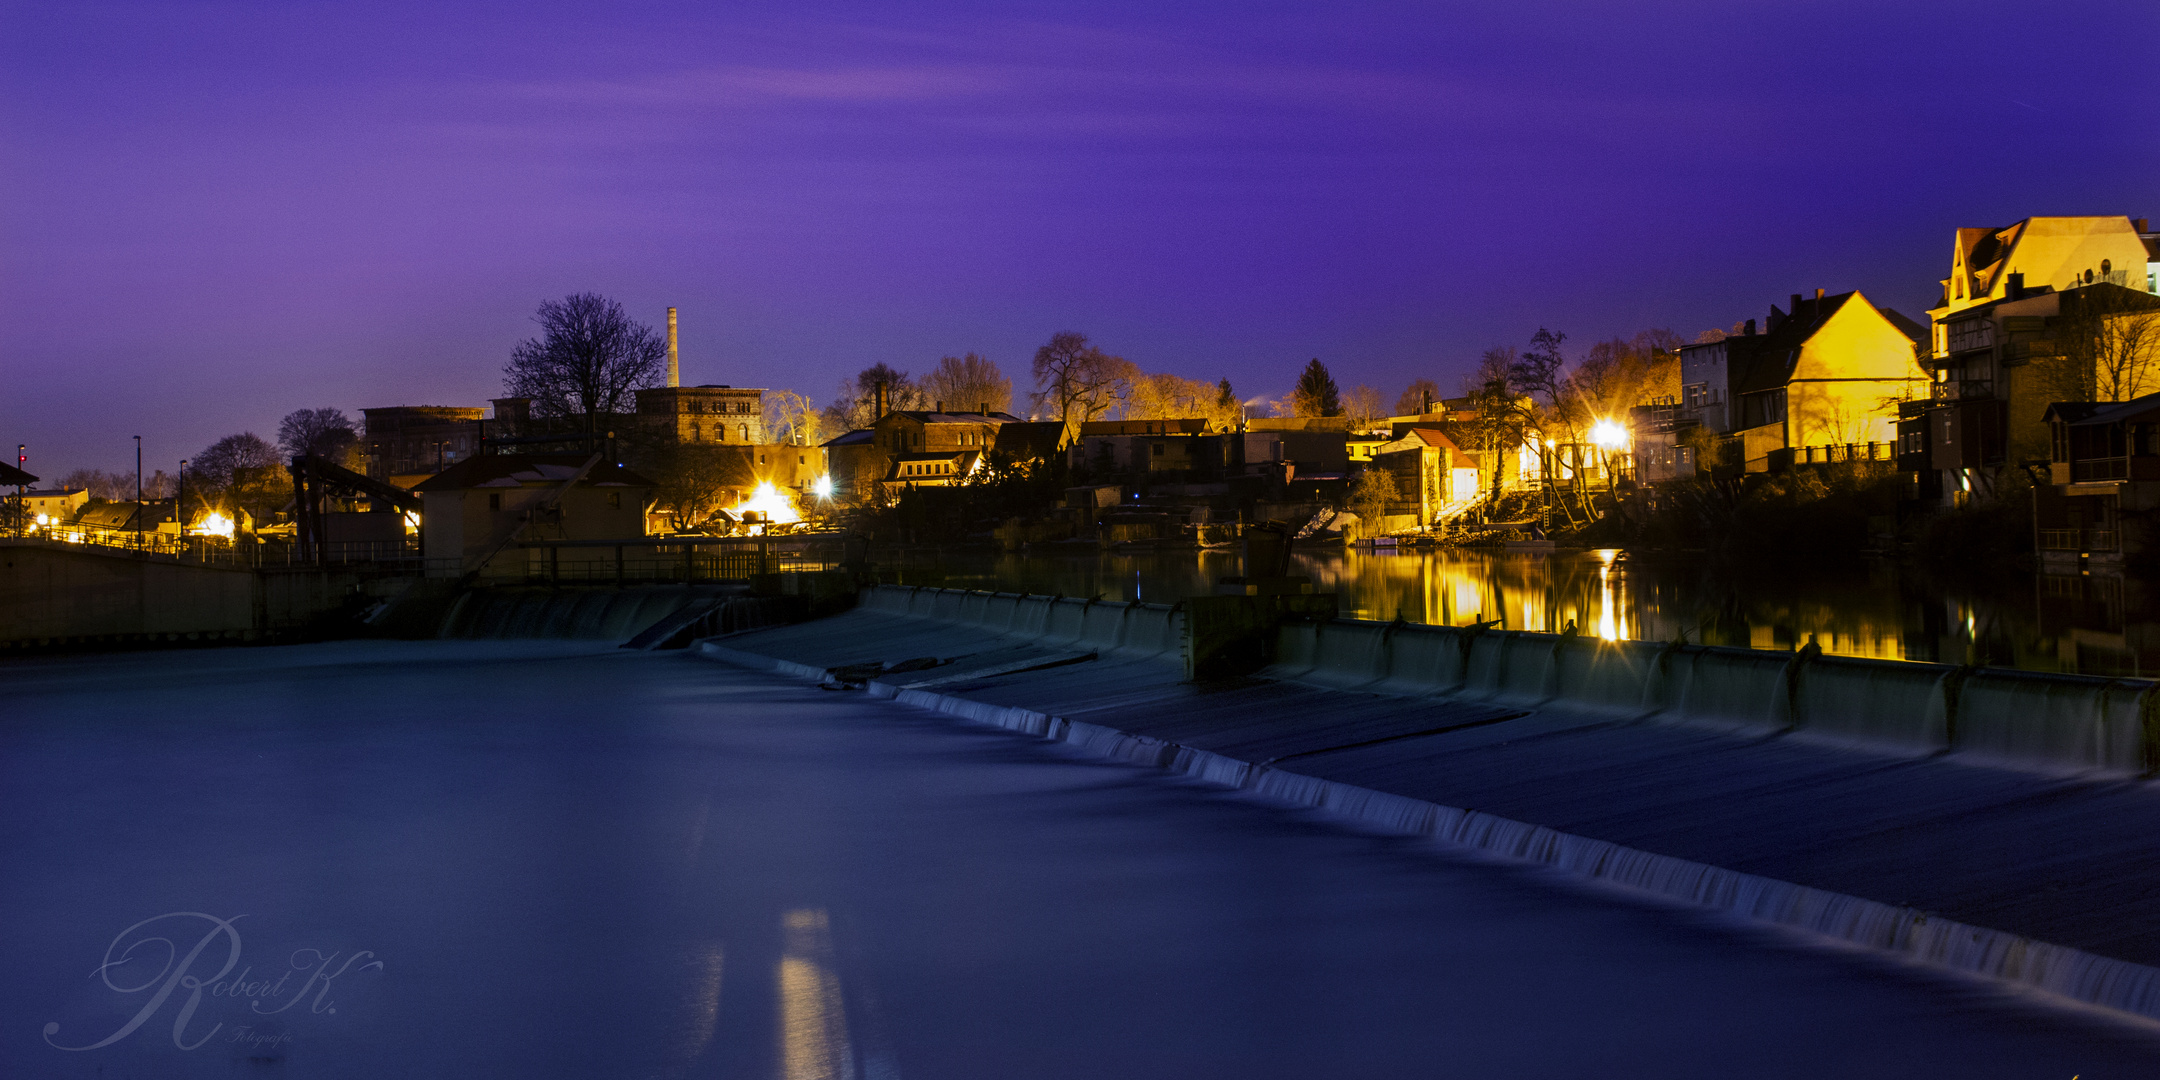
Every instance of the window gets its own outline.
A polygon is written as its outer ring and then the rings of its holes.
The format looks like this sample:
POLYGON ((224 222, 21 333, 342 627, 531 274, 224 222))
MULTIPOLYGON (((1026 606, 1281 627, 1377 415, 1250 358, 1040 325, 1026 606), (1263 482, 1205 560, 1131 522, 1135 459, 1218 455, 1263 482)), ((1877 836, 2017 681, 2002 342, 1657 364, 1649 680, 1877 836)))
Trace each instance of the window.
POLYGON ((488 497, 490 511, 499 511, 501 508, 501 495, 498 493, 490 493, 488 497))
POLYGON ((690 441, 698 441, 700 438, 700 427, 698 423, 694 422, 690 425, 690 441))
POLYGON ((750 441, 750 431, 747 424, 739 425, 740 441, 746 442, 750 441))

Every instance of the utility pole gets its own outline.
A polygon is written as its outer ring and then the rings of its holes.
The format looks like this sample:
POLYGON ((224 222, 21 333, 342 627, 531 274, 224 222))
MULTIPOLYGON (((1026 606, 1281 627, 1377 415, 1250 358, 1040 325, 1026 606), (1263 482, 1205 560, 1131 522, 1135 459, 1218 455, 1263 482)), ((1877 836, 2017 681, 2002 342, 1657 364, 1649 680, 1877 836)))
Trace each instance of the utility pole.
POLYGON ((174 499, 175 511, 175 519, 183 545, 186 539, 184 505, 184 491, 185 469, 189 459, 180 459, 174 499))
POLYGON ((138 535, 138 547, 141 546, 143 529, 142 476, 142 448, 140 435, 135 435, 136 467, 136 504, 134 518, 138 535))

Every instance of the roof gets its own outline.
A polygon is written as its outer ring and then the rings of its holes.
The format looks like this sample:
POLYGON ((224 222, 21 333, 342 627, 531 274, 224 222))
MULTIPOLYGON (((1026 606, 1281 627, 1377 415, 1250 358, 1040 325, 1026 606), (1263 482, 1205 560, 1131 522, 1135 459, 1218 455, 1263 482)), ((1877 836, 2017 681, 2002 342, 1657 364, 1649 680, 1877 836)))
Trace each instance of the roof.
MULTIPOLYGON (((530 454, 526 455, 481 455, 468 458, 416 485, 413 490, 423 493, 488 487, 505 488, 529 484, 561 483, 575 475, 588 459, 588 455, 570 454, 530 454)), ((586 478, 584 483, 593 486, 653 486, 653 481, 620 465, 611 468, 603 461, 586 478)))
POLYGON ((1165 418, 1085 421, 1079 425, 1079 435, 1084 436, 1205 434, 1210 431, 1210 423, 1205 417, 1165 418))
POLYGON ((887 413, 886 417, 901 416, 924 424, 950 423, 955 424, 996 424, 1022 422, 1022 418, 1001 411, 983 412, 950 412, 903 410, 895 410, 887 413))
POLYGON ((85 493, 85 488, 60 488, 58 489, 40 489, 28 490, 22 493, 25 498, 45 498, 68 497, 85 493))
MULTIPOLYGON (((1721 343, 1726 346, 1733 395, 1738 395, 1778 389, 1788 385, 1803 345, 1858 292, 1854 291, 1818 298, 1801 298, 1790 315, 1771 308, 1776 324, 1764 334, 1726 337, 1721 343)), ((1873 308, 1916 345, 1929 341, 1928 329, 1890 308, 1873 308)))
POLYGON ((2106 403, 2082 402, 2059 402, 2050 404, 2042 419, 2052 422, 2066 422, 2075 427, 2102 426, 2128 422, 2145 422, 2160 416, 2160 392, 2122 402, 2106 403))
POLYGON ((1020 421, 1003 424, 998 430, 991 449, 1015 460, 1048 458, 1056 454, 1065 442, 1065 425, 1059 421, 1020 421))
POLYGON ((869 429, 854 429, 821 444, 823 448, 828 448, 857 445, 869 445, 874 443, 875 432, 869 429))
POLYGON ((23 471, 11 465, 0 463, 0 485, 13 486, 20 486, 35 483, 40 477, 23 471))

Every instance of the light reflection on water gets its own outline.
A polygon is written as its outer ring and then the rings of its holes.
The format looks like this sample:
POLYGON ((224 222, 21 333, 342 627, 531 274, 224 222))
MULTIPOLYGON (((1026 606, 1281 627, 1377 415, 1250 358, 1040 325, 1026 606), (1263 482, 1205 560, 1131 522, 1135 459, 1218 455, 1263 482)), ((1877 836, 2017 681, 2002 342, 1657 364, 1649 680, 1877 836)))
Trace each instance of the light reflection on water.
MULTIPOLYGON (((1646 560, 1618 550, 1554 553, 1511 553, 1457 549, 1366 551, 1333 549, 1298 552, 1295 572, 1312 578, 1315 591, 1336 593, 1345 617, 1452 625, 1498 620, 1504 628, 1560 633, 1572 622, 1586 637, 1669 641, 1683 635, 1691 643, 1791 651, 1812 639, 1830 654, 1959 663, 1971 660, 2036 669, 2151 675, 2160 650, 2142 650, 2117 627, 2101 648, 2085 648, 2094 631, 2068 628, 2036 609, 2033 578, 2005 577, 1980 595, 1942 591, 1882 563, 1824 572, 1769 571, 1741 580, 1715 575, 1695 562, 1646 560)), ((1218 578, 1242 572, 1235 551, 1163 551, 1131 554, 985 554, 940 556, 950 586, 1162 603, 1212 591, 1218 578)))

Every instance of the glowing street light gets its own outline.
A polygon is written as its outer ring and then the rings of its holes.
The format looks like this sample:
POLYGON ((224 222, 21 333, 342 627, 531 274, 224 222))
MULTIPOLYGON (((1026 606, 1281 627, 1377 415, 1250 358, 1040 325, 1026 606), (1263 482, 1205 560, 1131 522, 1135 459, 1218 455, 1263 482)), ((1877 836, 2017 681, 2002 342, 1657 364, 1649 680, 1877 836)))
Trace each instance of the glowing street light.
POLYGON ((813 491, 820 499, 830 499, 833 491, 833 484, 829 475, 822 475, 816 479, 813 485, 813 491))
POLYGON ((1592 442, 1608 452, 1614 452, 1624 447, 1628 441, 1628 434, 1625 428, 1610 420, 1600 420, 1592 428, 1590 434, 1592 442))

